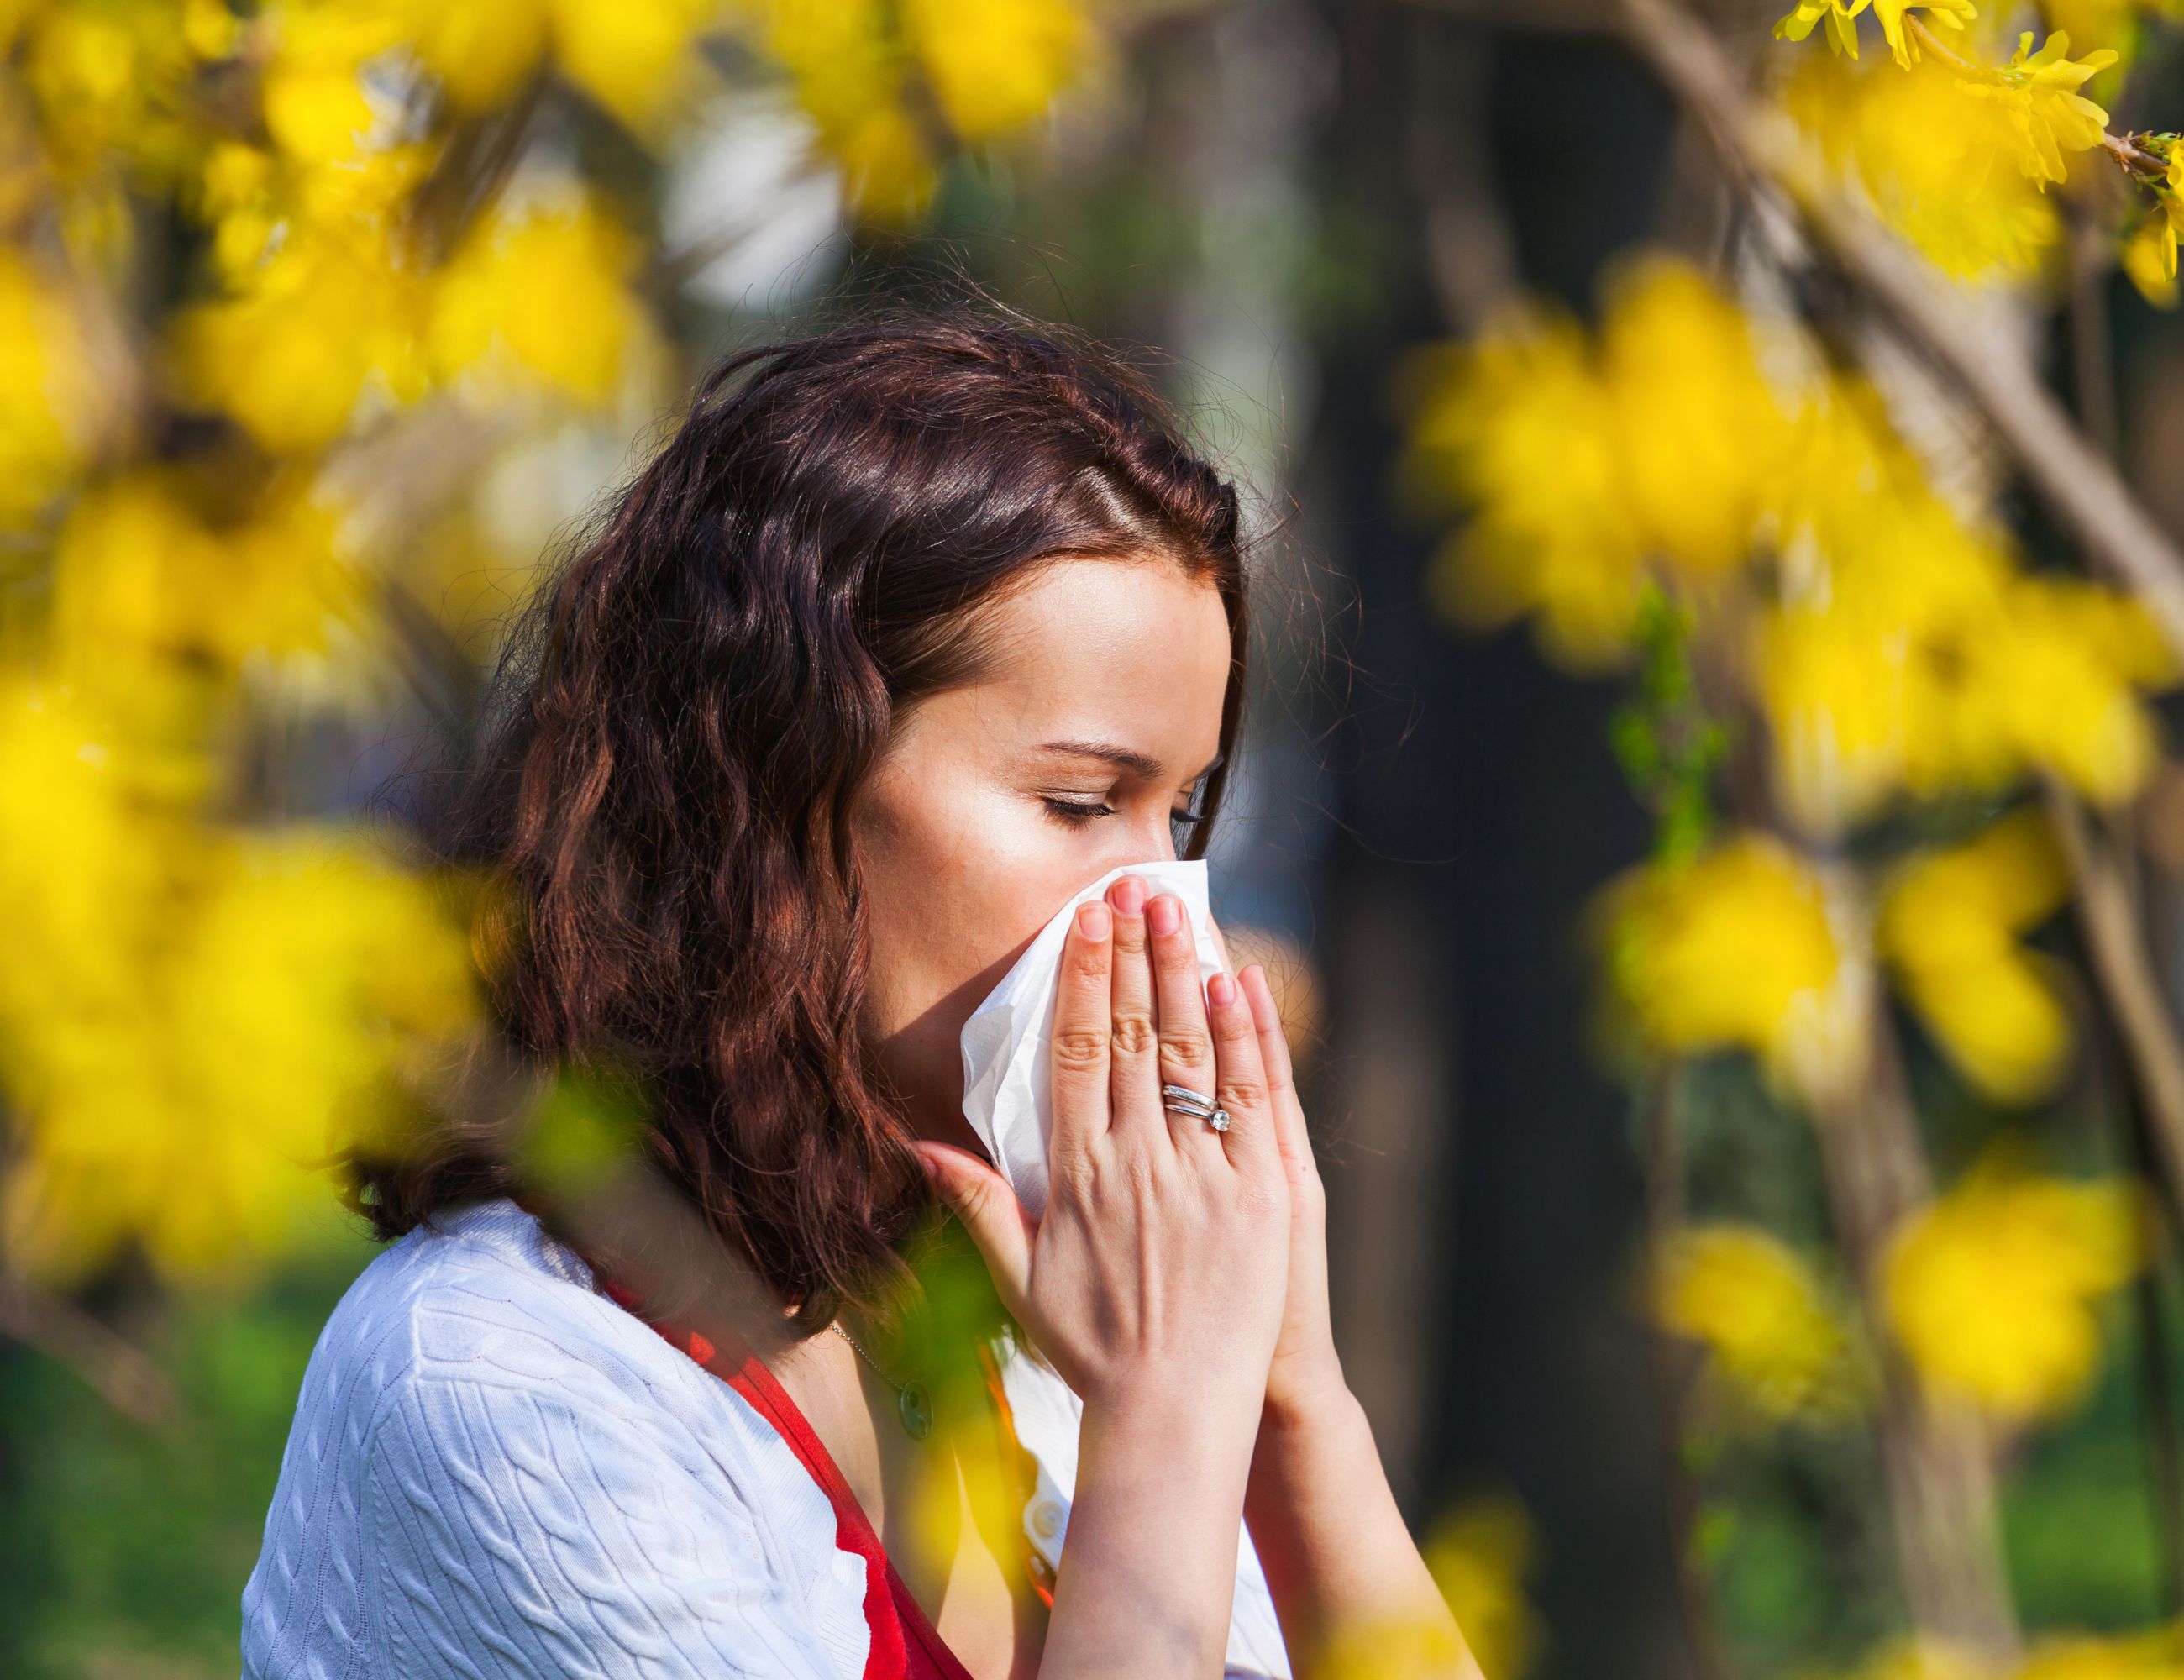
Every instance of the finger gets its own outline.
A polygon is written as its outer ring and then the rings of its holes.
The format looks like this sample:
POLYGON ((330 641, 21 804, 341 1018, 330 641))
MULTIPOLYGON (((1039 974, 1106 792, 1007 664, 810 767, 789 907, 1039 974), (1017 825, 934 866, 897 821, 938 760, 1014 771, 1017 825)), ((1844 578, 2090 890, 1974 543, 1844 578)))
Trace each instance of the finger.
POLYGON ((1049 1143, 1050 1165, 1072 1151, 1081 1152, 1108 1128, 1110 1107, 1111 983, 1113 915, 1105 902, 1093 901, 1080 906, 1066 936, 1060 968, 1054 1026, 1050 1042, 1053 1124, 1049 1143))
POLYGON ((1118 1136, 1135 1134, 1142 1138, 1165 1126, 1158 1099, 1159 1065, 1152 976, 1147 948, 1147 929, 1144 913, 1147 894, 1142 877, 1124 876, 1110 886, 1106 896, 1114 917, 1109 1080, 1112 1131, 1118 1136))
POLYGON ((1311 1143, 1301 1101, 1294 1083, 1294 1067, 1279 1008, 1263 965, 1253 962, 1237 976, 1251 1013, 1256 1032, 1277 1141, 1285 1157, 1302 1166, 1312 1165, 1311 1143))
POLYGON ((1230 1160, 1240 1167, 1280 1171, 1281 1150, 1275 1135, 1268 1082, 1259 1048, 1258 1032, 1249 1004, 1234 976, 1224 973, 1214 975, 1206 984, 1216 1063, 1215 1101, 1230 1115, 1231 1125, 1221 1136, 1230 1160))
MULTIPOLYGON (((1174 1082, 1211 1099, 1216 1076, 1212 1036, 1203 993, 1196 943, 1186 908, 1178 896, 1162 893, 1148 902, 1146 914, 1156 1004, 1159 1080, 1163 1085, 1174 1082)), ((1218 1149, 1218 1134, 1197 1116, 1168 1111, 1171 1124, 1183 1127, 1190 1148, 1218 1149)))
POLYGON ((990 1165, 961 1147, 929 1140, 916 1140, 912 1143, 934 1192, 960 1218, 988 1267, 1002 1305, 1018 1318, 1029 1286, 1031 1260, 1038 1225, 1009 1185, 990 1165))

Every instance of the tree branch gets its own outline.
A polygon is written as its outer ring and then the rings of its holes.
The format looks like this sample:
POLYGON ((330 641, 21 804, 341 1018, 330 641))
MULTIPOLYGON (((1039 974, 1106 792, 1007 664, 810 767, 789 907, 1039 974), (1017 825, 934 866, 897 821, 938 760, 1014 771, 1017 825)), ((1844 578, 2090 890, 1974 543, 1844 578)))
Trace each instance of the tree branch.
POLYGON ((176 1416, 179 1406, 171 1383, 156 1362, 136 1345, 67 1300, 38 1288, 20 1276, 0 1272, 0 1336, 31 1347, 71 1369, 119 1412, 142 1423, 162 1423, 176 1416))
POLYGON ((2184 555, 2141 505, 2108 460, 2086 440, 2028 359, 1980 337, 1949 288, 1866 211, 1827 182, 1786 120, 1754 104, 1713 33, 1674 0, 1618 0, 1624 31, 1637 53, 1701 124, 1728 170, 1749 190, 1772 189, 1792 205, 1811 240, 1869 299, 1908 346, 1933 364, 1966 397, 1988 427, 2019 461, 2026 478, 2089 559, 2138 594, 2179 657, 2184 659, 2184 555))

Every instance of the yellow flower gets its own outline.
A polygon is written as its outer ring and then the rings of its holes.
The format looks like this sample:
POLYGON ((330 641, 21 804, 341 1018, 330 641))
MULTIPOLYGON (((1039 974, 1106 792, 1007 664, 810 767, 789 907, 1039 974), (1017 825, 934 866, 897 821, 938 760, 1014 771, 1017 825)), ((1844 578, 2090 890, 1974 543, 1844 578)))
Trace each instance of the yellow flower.
POLYGON ((1809 832, 1831 835, 1881 810, 1896 794, 1997 786, 2022 766, 1981 710, 1964 699, 1964 639, 1998 616, 2010 579, 2008 555, 1986 536, 1970 531, 1930 493, 1900 482, 1901 462, 1885 456, 1872 465, 1877 487, 1798 517, 1811 542, 1791 548, 1778 600, 1754 619, 1752 648, 1761 701, 1775 741, 1775 773, 1785 808, 1809 832))
POLYGON ((1918 856, 1897 868, 1885 889, 1878 927, 1878 944, 1953 1063, 1983 1093, 1997 1102, 2022 1104, 2050 1093, 2064 1070, 2071 1041, 2070 1021, 2047 959, 2019 945, 2019 937, 2066 902, 2070 884, 2066 864, 2038 808, 2026 807, 2000 821, 1970 843, 1918 856))
POLYGON ((10 1095, 24 1121, 25 1156, 6 1185, 0 1227, 14 1261, 60 1280, 79 1276, 134 1237, 164 1271, 206 1280, 240 1269, 293 1240, 299 1215, 325 1196, 314 1168, 351 1141, 382 1137, 398 1105, 395 1080, 413 1057, 473 1025, 478 1001, 466 942, 426 885, 404 874, 361 836, 300 829, 266 838, 203 835, 177 856, 165 890, 127 905, 142 917, 107 917, 97 954, 29 948, 42 982, 36 994, 9 999, 10 1095))
POLYGON ((1857 1396, 1848 1378, 1847 1337, 1806 1265, 1794 1251, 1769 1233, 1754 1227, 1721 1224, 1689 1227, 1676 1233, 1659 1260, 1651 1296, 1653 1316, 1664 1327, 1705 1345, 1728 1388, 1765 1419, 1780 1421, 1797 1416, 1839 1416, 1852 1408, 1857 1396))
POLYGON ((79 471, 103 419, 99 386, 84 324, 66 291, 44 279, 17 251, 0 246, 0 365, 7 370, 0 379, 0 527, 25 520, 79 471))
POLYGON ((650 320, 627 283, 638 253, 631 238, 584 198, 569 207, 495 216, 476 231, 438 277, 432 302, 432 339, 435 359, 443 377, 470 369, 499 375, 519 372, 584 402, 599 403, 612 396, 627 360, 648 337, 650 320))
POLYGON ((2025 761, 2051 768, 2094 803, 2114 806, 2142 787, 2159 755, 2155 730, 2137 687, 2167 687, 2176 677, 2141 604, 2083 580, 2027 576, 2013 580, 1995 619, 1965 638, 1961 647, 1967 690, 2012 752, 2025 761))
POLYGON ((905 25, 951 131, 965 142, 983 142, 1038 120, 1079 73, 1092 44, 1092 33, 1082 10, 1068 0, 908 0, 902 8, 905 25))
MULTIPOLYGON (((1449 1507, 1432 1522, 1420 1550, 1460 1629, 1461 1638, 1487 1680, 1517 1680, 1531 1668, 1546 1635, 1543 1624, 1523 1589, 1539 1549, 1535 1526, 1527 1510, 1513 1495, 1498 1493, 1473 1495, 1449 1507)), ((1405 1670, 1360 1665, 1354 1672, 1362 1679, 1405 1670)), ((1418 1668, 1421 1674, 1446 1675, 1451 1671, 1447 1664, 1418 1668)))
POLYGON ((366 580, 339 537, 340 510, 292 476, 277 482, 246 520, 218 529, 203 522, 185 500, 180 481, 155 470, 144 470, 98 487, 75 507, 57 548, 53 626, 55 664, 89 689, 110 693, 109 679, 137 681, 148 659, 198 664, 231 676, 254 656, 323 653, 336 620, 358 621, 367 608, 366 580))
POLYGON ((2131 1277, 2145 1261, 2146 1239, 2136 1189, 2124 1181, 2073 1182, 2031 1172, 2007 1146, 1991 1151, 1955 1188, 1898 1229, 1886 1248, 1880 1266, 1884 1308, 1890 1327, 1924 1382, 1936 1394, 1970 1401, 2001 1422, 2018 1424, 2064 1412, 2081 1396, 2098 1363, 2099 1343, 2094 1302, 2131 1277))
POLYGON ((2172 1625, 2126 1636, 2048 1635, 2036 1640, 2010 1680, 2184 1680, 2184 1627, 2172 1625))
POLYGON ((2177 237, 2176 217, 2167 199, 2153 213, 2143 216, 2120 248, 2120 264, 2140 294, 2156 308, 2168 309, 2176 307, 2179 292, 2176 271, 2177 237))
POLYGON ((1624 493, 1647 548, 1660 560, 1696 576, 1719 576, 1740 567, 1749 559, 1765 490, 1778 473, 1787 424, 1758 366, 1747 317, 1694 267, 1679 259, 1654 256, 1619 270, 1608 284, 1600 357, 1624 493))
POLYGON ((228 412, 269 450, 291 453, 318 448, 346 431, 367 391, 412 401, 423 387, 418 333, 422 300, 416 276, 398 266, 383 243, 326 232, 285 242, 239 283, 236 296, 190 307, 172 319, 170 372, 185 396, 228 412))
POLYGON ((2022 125, 1998 97, 2003 92, 1924 58, 1904 72, 1856 70, 1826 58, 1808 58, 1786 81, 1780 97, 1784 108, 1837 177, 1856 185, 1881 218, 1946 274, 1964 281, 2021 277, 2035 271, 2057 242, 2061 225, 2054 207, 2028 176, 2022 125))
POLYGON ((2067 179, 2064 153, 2100 145, 2108 120, 2105 109, 2077 92, 2089 78, 2118 60, 2115 51, 2102 48, 2075 62, 2068 57, 2069 36, 2058 31, 2035 53, 2031 51, 2032 33, 2022 32, 2014 57, 1989 76, 1964 81, 1967 88, 1995 102, 2007 116, 2019 142, 2016 153, 2020 168, 2039 185, 2067 179))
POLYGON ((2115 591, 2078 579, 2023 573, 2003 531, 1969 526, 1928 489, 1898 442, 1855 417, 1858 398, 1837 391, 1802 425, 1798 453, 1809 483, 1776 498, 1782 556, 1777 598, 1752 620, 1750 648, 1761 703, 1775 740, 1774 767, 1784 808, 1809 832, 1830 835, 1879 812, 1900 793, 1998 793, 2034 765, 2053 770, 2099 804, 2119 802, 2141 787, 2156 759, 2155 732, 2142 693, 2176 681, 2172 659, 2142 605, 2115 591))
POLYGON ((1456 622, 1484 628, 1529 613, 1549 656, 1576 670, 1602 670, 1624 657, 1649 560, 1704 587, 1749 559, 1771 485, 1786 466, 1789 426, 1760 370, 1745 315, 1685 262, 1657 256, 1621 270, 1607 286, 1605 321, 1597 348, 1567 315, 1532 306, 1504 311, 1470 347, 1418 356, 1405 371, 1412 411, 1401 474, 1422 507, 1451 496, 1477 515, 1444 544, 1427 579, 1430 598, 1456 622))
POLYGON ((1428 578, 1429 593, 1439 609, 1459 623, 1481 628, 1535 613, 1541 640, 1552 658, 1573 668, 1598 670, 1619 659, 1627 647, 1642 577, 1643 550, 1626 503, 1611 405, 1581 329, 1563 315, 1531 309, 1503 314, 1473 345, 1436 360, 1407 433, 1406 468, 1413 482, 1432 491, 1445 488, 1479 510, 1471 523, 1443 543, 1428 578))
POLYGON ((1854 19, 1865 9, 1870 0, 1855 0, 1847 6, 1842 0, 1798 0, 1793 10, 1775 23, 1774 32, 1775 38, 1803 41, 1817 24, 1825 19, 1831 50, 1856 58, 1858 51, 1854 19))
POLYGON ((1972 0, 1872 0, 1874 14, 1880 20, 1884 33, 1897 64, 1908 68, 1916 55, 1907 39, 1903 20, 1906 12, 1925 9, 1934 20, 1953 30, 1962 31, 1965 20, 1978 15, 1972 0))
MULTIPOLYGON (((2170 142, 2163 181, 2156 190, 2160 215, 2144 223, 2141 232, 2150 236, 2158 253, 2159 275, 2168 287, 2159 294, 2142 281, 2140 289, 2166 306, 2173 301, 2177 275, 2179 233, 2184 231, 2184 144, 2170 142)), ((2139 280, 2138 271, 2134 268, 2131 277, 2139 280)), ((2134 240, 2134 249, 2142 242, 2134 240)))
POLYGON ((1672 1054, 1741 1047, 1758 1054, 1772 1078, 1801 1095, 1810 1096, 1855 1076, 1864 1057, 1866 989, 1862 953, 1847 947, 1844 911, 1815 870, 1772 837, 1751 833, 1691 862, 1646 865, 1613 881, 1591 907, 1613 999, 1630 1015, 1646 1043, 1672 1054))

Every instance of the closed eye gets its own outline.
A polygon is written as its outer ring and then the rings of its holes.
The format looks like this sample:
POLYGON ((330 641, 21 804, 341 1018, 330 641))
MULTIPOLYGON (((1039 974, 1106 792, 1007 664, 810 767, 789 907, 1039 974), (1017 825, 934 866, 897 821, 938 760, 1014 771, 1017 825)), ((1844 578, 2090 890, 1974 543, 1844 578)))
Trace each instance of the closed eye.
MULTIPOLYGON (((1103 802, 1068 800, 1042 795, 1042 803, 1056 819, 1070 826, 1079 826, 1095 819, 1116 815, 1114 809, 1103 802)), ((1171 810, 1171 821, 1188 825, 1193 825, 1206 820, 1204 813, 1187 809, 1171 810)))

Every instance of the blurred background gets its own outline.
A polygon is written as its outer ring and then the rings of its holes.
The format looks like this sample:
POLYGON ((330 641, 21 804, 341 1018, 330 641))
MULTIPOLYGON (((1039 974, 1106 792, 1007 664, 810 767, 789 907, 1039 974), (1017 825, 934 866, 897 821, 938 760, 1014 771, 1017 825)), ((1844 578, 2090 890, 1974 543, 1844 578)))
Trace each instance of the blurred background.
POLYGON ((0 1674, 181 1679, 236 1672, 237 1619, 306 1358, 370 1244, 311 1161, 413 1111, 416 1068, 475 1018, 460 900, 415 866, 402 770, 470 731, 500 627, 574 521, 633 470, 716 355, 889 298, 984 294, 1117 342, 1151 367, 1247 495, 1261 542, 1262 648, 1244 759, 1212 849, 1217 916, 1280 971, 1331 1194, 1337 1329, 1401 1499, 1490 1677, 2184 1675, 2176 1217, 2184 1186, 2184 789, 2173 731, 2184 607, 2184 339, 2174 312, 2184 188, 2184 26, 2166 0, 1676 4, 1623 0, 0 0, 0 1674))

